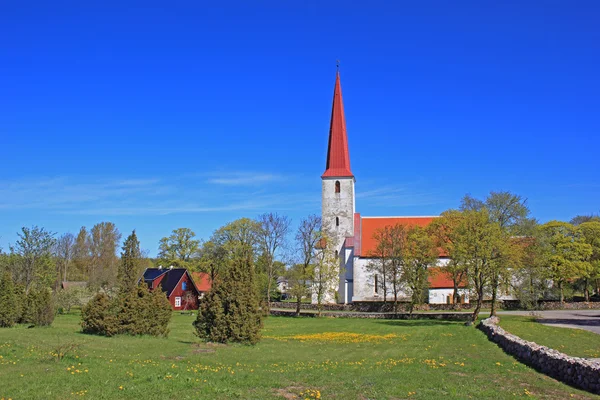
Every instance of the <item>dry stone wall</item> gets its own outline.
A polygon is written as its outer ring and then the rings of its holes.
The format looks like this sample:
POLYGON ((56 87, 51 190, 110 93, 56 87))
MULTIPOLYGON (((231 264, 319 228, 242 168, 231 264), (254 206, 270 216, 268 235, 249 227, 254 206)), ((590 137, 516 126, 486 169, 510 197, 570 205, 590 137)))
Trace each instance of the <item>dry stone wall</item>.
POLYGON ((480 321, 478 328, 487 334, 489 339, 497 344, 506 352, 526 364, 531 366, 545 374, 570 385, 595 393, 600 395, 600 363, 576 357, 572 357, 536 343, 527 341, 507 332, 497 325, 498 321, 497 316, 480 321))

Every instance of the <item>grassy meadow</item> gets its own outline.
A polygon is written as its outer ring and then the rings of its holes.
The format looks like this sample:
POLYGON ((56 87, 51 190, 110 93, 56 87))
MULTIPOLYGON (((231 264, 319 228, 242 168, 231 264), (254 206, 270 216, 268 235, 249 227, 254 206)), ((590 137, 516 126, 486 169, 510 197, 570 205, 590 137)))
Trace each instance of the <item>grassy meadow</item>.
POLYGON ((600 335, 595 333, 580 329, 572 329, 547 326, 539 323, 532 317, 521 317, 517 316, 501 315, 499 325, 507 331, 516 335, 526 340, 555 349, 571 356, 586 358, 600 358, 600 335))
MULTIPOLYGON (((52 327, 28 329, 24 326, 0 330, 0 399, 72 399, 79 398, 102 399, 307 399, 482 399, 500 399, 522 397, 545 399, 577 398, 589 399, 598 397, 557 382, 517 362, 492 343, 477 329, 455 322, 421 320, 403 321, 269 317, 266 321, 262 340, 257 346, 204 344, 194 336, 191 324, 195 317, 174 313, 169 338, 134 337, 124 336, 109 338, 86 335, 79 332, 79 315, 58 315, 52 327), (61 361, 56 356, 58 349, 76 345, 61 361)), ((502 317, 509 322, 506 329, 527 331, 532 323, 528 318, 502 317)), ((548 328, 556 331, 554 340, 572 341, 571 330, 548 328)))

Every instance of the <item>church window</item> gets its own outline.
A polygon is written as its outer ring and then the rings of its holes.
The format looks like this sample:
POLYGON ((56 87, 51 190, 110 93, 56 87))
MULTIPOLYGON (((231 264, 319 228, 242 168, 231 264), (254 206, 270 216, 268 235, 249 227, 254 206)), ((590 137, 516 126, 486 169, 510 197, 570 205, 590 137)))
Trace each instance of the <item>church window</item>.
POLYGON ((340 185, 340 181, 336 181, 335 184, 335 193, 340 193, 341 189, 340 185))
POLYGON ((374 288, 375 294, 378 294, 378 276, 376 273, 374 276, 374 288))
POLYGON ((339 255, 339 253, 337 249, 335 252, 335 258, 337 259, 339 255))
POLYGON ((339 217, 336 217, 336 226, 339 226, 339 217))

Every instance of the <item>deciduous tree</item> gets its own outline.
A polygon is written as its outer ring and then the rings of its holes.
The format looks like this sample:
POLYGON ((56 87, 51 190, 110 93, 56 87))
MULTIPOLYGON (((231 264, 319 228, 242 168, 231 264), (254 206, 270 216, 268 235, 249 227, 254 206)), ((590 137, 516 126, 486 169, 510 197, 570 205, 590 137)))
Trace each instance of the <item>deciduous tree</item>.
POLYGON ((167 237, 163 237, 160 241, 158 258, 164 263, 171 265, 175 265, 181 268, 188 268, 195 269, 194 259, 197 255, 200 247, 200 240, 195 239, 196 235, 190 228, 179 228, 172 231, 171 235, 167 237))
POLYGON ((34 225, 32 228, 23 227, 21 231, 17 234, 19 238, 11 249, 13 257, 13 276, 17 277, 16 281, 24 283, 27 294, 34 283, 38 283, 43 287, 49 287, 54 283, 57 278, 55 269, 52 258, 52 250, 55 244, 54 233, 47 231, 34 225))
POLYGON ((296 241, 297 257, 298 261, 294 267, 298 269, 293 275, 292 291, 296 298, 296 315, 300 314, 301 303, 304 296, 304 288, 308 288, 307 282, 314 268, 314 260, 317 247, 322 238, 321 231, 321 218, 315 215, 310 215, 301 221, 295 236, 296 241))
POLYGON ((411 295, 410 310, 410 315, 412 315, 415 305, 422 303, 424 300, 423 296, 428 285, 428 267, 436 263, 438 256, 438 252, 435 243, 433 239, 425 228, 418 226, 414 226, 407 229, 406 236, 406 243, 403 250, 403 255, 404 267, 402 273, 402 283, 408 290, 411 295))
POLYGON ((592 255, 592 246, 586 242, 582 234, 576 230, 575 226, 565 222, 555 221, 551 221, 540 226, 540 234, 539 239, 543 247, 543 252, 548 276, 558 286, 560 293, 560 302, 564 303, 564 284, 570 280, 580 278, 587 259, 592 255))
POLYGON ((285 247, 287 236, 289 232, 291 221, 288 217, 279 215, 276 213, 267 213, 259 216, 258 221, 257 240, 261 255, 264 259, 266 278, 267 276, 266 299, 266 306, 267 314, 270 308, 271 294, 272 285, 276 284, 277 276, 275 266, 277 253, 285 247))

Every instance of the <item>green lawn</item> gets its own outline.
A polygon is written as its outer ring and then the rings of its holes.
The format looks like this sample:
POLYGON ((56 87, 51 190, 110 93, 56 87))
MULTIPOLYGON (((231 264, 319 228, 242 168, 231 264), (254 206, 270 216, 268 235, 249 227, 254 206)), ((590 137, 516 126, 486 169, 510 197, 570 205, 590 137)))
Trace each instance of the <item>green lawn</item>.
POLYGON ((403 321, 271 317, 265 322, 264 339, 256 346, 202 344, 193 336, 191 323, 194 317, 174 314, 170 336, 166 339, 128 337, 102 338, 79 333, 79 315, 58 316, 52 327, 28 329, 24 326, 0 330, 0 398, 25 399, 68 399, 85 397, 95 399, 227 399, 306 398, 337 399, 465 399, 529 397, 534 398, 597 398, 540 374, 509 357, 475 328, 452 322, 419 320, 403 321), (57 363, 51 354, 60 342, 80 344, 76 352, 57 363))
POLYGON ((536 318, 504 315, 500 315, 500 326, 507 331, 529 341, 555 349, 571 356, 589 358, 600 358, 600 335, 585 330, 554 327, 546 326, 537 322, 536 318))

